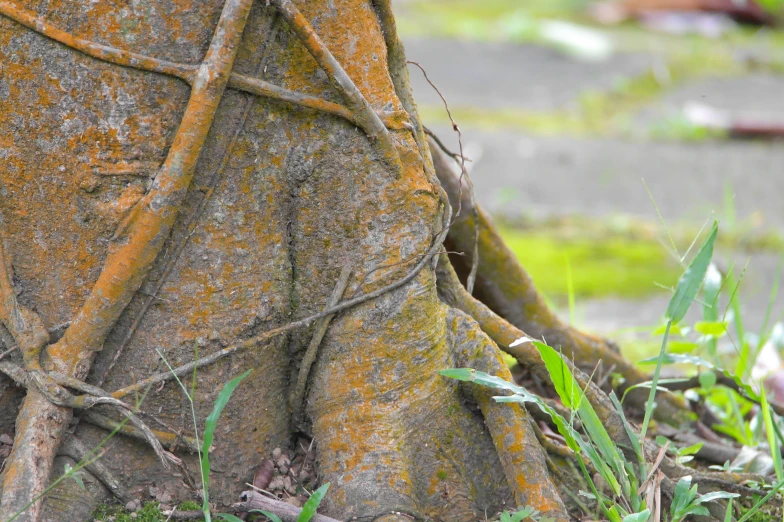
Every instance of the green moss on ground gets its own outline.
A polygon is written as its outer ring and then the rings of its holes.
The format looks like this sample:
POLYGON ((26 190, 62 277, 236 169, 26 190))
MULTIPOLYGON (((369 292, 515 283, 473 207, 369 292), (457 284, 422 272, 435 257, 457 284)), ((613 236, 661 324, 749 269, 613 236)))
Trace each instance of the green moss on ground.
MULTIPOLYGON (((770 499, 755 513, 748 518, 748 522, 768 522, 782 519, 784 507, 784 496, 781 494, 777 494, 770 499)), ((736 509, 737 519, 745 515, 760 498, 756 496, 750 497, 740 498, 736 503, 736 509)))
POLYGON ((613 296, 628 298, 641 298, 663 290, 655 284, 673 286, 682 272, 680 266, 670 258, 660 243, 654 239, 628 234, 605 234, 598 236, 587 234, 560 234, 551 230, 525 230, 502 228, 501 235, 534 280, 538 288, 550 298, 562 301, 570 294, 568 273, 570 266, 573 294, 576 298, 591 298, 613 296))
MULTIPOLYGON (((158 502, 147 502, 138 510, 134 512, 130 512, 118 504, 100 504, 94 510, 91 516, 91 520, 98 522, 165 522, 170 518, 163 514, 161 510, 158 502)), ((177 507, 178 511, 196 511, 201 510, 202 505, 194 501, 185 501, 177 507)))
POLYGON ((407 3, 396 13, 400 32, 404 35, 452 37, 486 41, 496 40, 519 41, 526 41, 534 38, 530 25, 531 21, 538 18, 580 19, 586 0, 485 0, 481 2, 474 0, 416 0, 407 3))
POLYGON ((118 522, 163 522, 168 518, 162 514, 158 502, 147 502, 138 511, 131 513, 118 504, 106 505, 108 504, 101 504, 93 511, 92 518, 94 521, 107 522, 111 521, 118 522))

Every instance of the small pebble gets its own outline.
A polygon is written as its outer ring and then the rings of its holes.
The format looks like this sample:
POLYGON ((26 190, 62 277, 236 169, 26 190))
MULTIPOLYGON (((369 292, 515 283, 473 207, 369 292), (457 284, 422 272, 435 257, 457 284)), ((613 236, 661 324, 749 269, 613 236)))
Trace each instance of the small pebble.
POLYGON ((284 487, 283 477, 281 476, 277 476, 273 478, 268 487, 269 491, 276 491, 283 490, 285 486, 284 487))
POLYGON ((273 460, 276 460, 280 458, 282 454, 282 450, 279 448, 275 448, 272 453, 272 456, 273 460))
POLYGON ((284 490, 291 495, 295 495, 296 493, 296 489, 292 481, 291 477, 287 476, 283 479, 284 486, 284 490))
POLYGON ((299 498, 297 497, 292 496, 284 499, 284 502, 296 507, 300 507, 303 505, 299 498))

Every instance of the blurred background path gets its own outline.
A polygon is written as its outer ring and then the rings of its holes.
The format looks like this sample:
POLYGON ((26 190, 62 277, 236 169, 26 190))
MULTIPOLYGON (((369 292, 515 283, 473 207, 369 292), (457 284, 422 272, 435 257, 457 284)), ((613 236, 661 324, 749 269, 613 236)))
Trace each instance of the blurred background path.
MULTIPOLYGON (((739 292, 745 321, 753 332, 763 324, 784 243, 784 140, 731 138, 731 126, 740 122, 769 127, 784 126, 784 33, 769 28, 740 26, 728 18, 655 17, 608 26, 596 22, 589 2, 576 0, 397 0, 395 8, 408 59, 419 62, 445 97, 462 132, 478 200, 501 222, 510 244, 548 296, 565 314, 570 274, 576 305, 571 312, 574 321, 599 332, 624 336, 633 328, 659 324, 670 295, 663 287, 673 286, 680 271, 657 210, 682 255, 707 219, 721 219, 718 266, 744 273, 739 292)), ((424 120, 454 151, 458 146, 440 99, 417 68, 411 67, 412 86, 424 120)), ((769 325, 784 311, 784 298, 777 291, 769 325)))

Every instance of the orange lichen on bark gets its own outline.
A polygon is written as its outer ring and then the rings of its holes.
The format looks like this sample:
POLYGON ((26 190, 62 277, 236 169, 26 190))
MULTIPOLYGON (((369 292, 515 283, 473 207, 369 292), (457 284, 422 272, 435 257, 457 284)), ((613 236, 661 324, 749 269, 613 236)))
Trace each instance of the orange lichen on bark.
MULTIPOLYGON (((565 509, 549 476, 544 453, 538 441, 527 412, 519 404, 499 404, 491 398, 498 392, 472 384, 466 384, 480 407, 488 429, 492 437, 509 484, 512 488, 517 505, 533 507, 558 520, 569 520, 565 509)), ((511 382, 513 377, 501 357, 498 349, 479 329, 472 319, 460 312, 452 312, 449 324, 455 337, 456 361, 459 366, 468 367, 494 375, 511 382)))
MULTIPOLYGON (((327 74, 329 80, 342 97, 356 122, 379 148, 386 163, 400 174, 403 169, 395 142, 382 122, 367 100, 329 49, 322 41, 307 19, 290 0, 271 0, 272 4, 278 8, 287 21, 294 32, 318 64, 327 74)), ((352 35, 356 39, 362 35, 352 35)), ((367 73, 361 76, 367 78, 367 73)), ((346 49, 345 45, 339 47, 346 49)))
POLYGON ((62 339, 48 350, 54 366, 63 373, 71 373, 79 363, 91 357, 90 353, 101 349, 104 339, 145 278, 148 271, 161 249, 178 214, 180 204, 191 182, 196 164, 230 74, 233 62, 252 0, 239 0, 227 4, 215 33, 215 37, 196 76, 188 105, 165 162, 156 177, 153 188, 136 206, 117 231, 103 271, 79 314, 74 320, 62 339))
POLYGON ((174 76, 190 82, 192 74, 196 71, 192 67, 157 59, 89 41, 85 39, 76 37, 48 23, 34 12, 17 6, 10 2, 3 0, 0 4, 0 14, 13 20, 62 44, 104 61, 118 65, 127 66, 174 76))
MULTIPOLYGON (((341 517, 412 507, 437 519, 476 520, 522 500, 550 513, 557 511, 540 460, 522 457, 537 448, 522 410, 471 398, 457 381, 438 377, 435 371, 458 364, 455 353, 499 360, 476 323, 459 320, 460 340, 452 330, 454 314, 436 296, 432 257, 440 248, 448 218, 404 74, 405 62, 387 2, 347 0, 296 2, 303 12, 290 11, 292 26, 259 1, 251 14, 282 28, 281 38, 252 39, 268 30, 248 23, 242 52, 271 48, 277 61, 256 71, 240 58, 238 67, 249 76, 230 73, 230 59, 216 77, 195 75, 197 67, 170 62, 174 69, 164 70, 161 60, 100 45, 53 29, 56 25, 113 45, 135 44, 151 54, 171 56, 159 42, 187 41, 201 53, 203 39, 188 32, 189 19, 172 20, 186 2, 175 0, 164 25, 180 32, 157 38, 156 46, 139 41, 145 33, 130 31, 114 3, 77 7, 53 0, 47 31, 98 59, 176 76, 195 84, 185 118, 151 191, 127 211, 146 179, 126 169, 136 161, 159 164, 163 157, 136 154, 128 144, 144 137, 114 122, 67 134, 67 146, 83 148, 62 170, 49 162, 42 171, 67 187, 47 194, 62 218, 68 206, 97 208, 107 231, 126 213, 111 243, 103 274, 96 276, 105 249, 87 225, 63 238, 69 260, 78 259, 84 288, 98 279, 85 305, 63 338, 49 352, 51 366, 82 378, 96 352, 107 342, 98 364, 103 366, 130 323, 140 327, 108 380, 117 397, 172 379, 153 347, 182 374, 200 368, 194 401, 198 418, 209 408, 223 381, 249 367, 254 370, 227 407, 212 457, 232 471, 215 474, 210 498, 225 502, 265 452, 286 442, 289 423, 284 391, 309 338, 308 324, 327 313, 340 312, 325 337, 311 378, 309 404, 322 480, 334 483, 325 505, 341 517), (107 335, 164 243, 188 185, 194 185, 179 214, 198 208, 200 190, 214 196, 197 228, 177 222, 164 255, 178 258, 177 237, 188 237, 188 247, 169 274, 169 257, 158 256, 147 291, 157 299, 147 315, 137 299, 107 341, 107 335), (342 306, 319 314, 343 265, 356 266, 356 275, 342 306), (223 87, 238 87, 285 103, 253 98, 251 112, 236 110, 245 96, 234 91, 226 94, 209 141, 205 134, 223 87), (312 111, 292 110, 288 103, 332 114, 368 130, 375 143, 354 127, 312 111), (207 140, 196 182, 190 183, 199 141, 207 140), (386 165, 374 151, 385 132, 388 137, 386 165), (356 105, 336 103, 353 84, 356 105), (250 77, 269 74, 287 89, 250 77), (324 76, 351 81, 335 90, 324 76), (99 172, 108 163, 117 166, 116 178, 99 172), (103 24, 100 29, 84 27, 92 15, 103 24), (215 160, 225 148, 232 158, 225 163, 215 160), (478 402, 488 423, 486 428, 473 402, 478 402), (217 164, 218 183, 206 174, 217 164), (226 147, 231 132, 241 139, 226 147)), ((89 72, 112 70, 96 87, 110 107, 147 100, 170 104, 162 119, 172 120, 172 96, 166 92, 123 95, 125 78, 145 78, 125 90, 161 85, 185 91, 186 85, 91 61, 60 46, 51 46, 89 72)), ((46 423, 47 411, 67 422, 70 411, 53 407, 33 389, 24 408, 19 445, 48 462, 53 444, 38 448, 29 427, 41 422, 49 439, 57 440, 63 429, 46 423)), ((108 443, 107 458, 144 482, 158 470, 145 453, 118 436, 108 443)), ((180 390, 173 385, 152 388, 144 407, 161 413, 166 422, 177 422, 183 406, 180 390)), ((69 82, 54 77, 39 96, 56 106, 63 88, 76 98, 87 74, 69 82)), ((4 212, 40 212, 32 176, 27 175, 14 194, 24 198, 22 210, 2 208, 4 212)), ((126 116, 132 127, 148 126, 159 110, 145 106, 146 122, 126 116)), ((62 293, 77 306, 84 295, 69 287, 62 293)), ((150 147, 164 152, 172 141, 168 137, 150 147)), ((15 216, 15 235, 31 235, 15 216)), ((202 13, 218 7, 213 1, 194 6, 202 13)), ((90 429, 80 425, 77 434, 95 442, 90 429)), ((68 320, 72 310, 46 303, 68 320)), ((55 299, 36 290, 25 298, 55 299)), ((14 464, 8 475, 18 478, 22 469, 14 464)), ((9 185, 19 182, 10 174, 1 180, 9 185)), ((77 126, 69 111, 63 121, 77 126)), ((31 34, 37 45, 51 43, 31 34)), ((25 282, 35 271, 25 266, 25 282)), ((146 28, 155 15, 138 22, 146 28)), ((151 1, 151 11, 165 9, 151 1)))
MULTIPOLYGON (((193 175, 197 161, 229 77, 253 0, 227 0, 210 46, 194 82, 190 100, 164 165, 156 178, 154 187, 134 208, 108 257, 104 268, 89 297, 61 340, 49 348, 48 355, 51 366, 61 373, 83 379, 89 370, 93 354, 101 349, 107 335, 141 284, 168 236, 193 175)), ((0 518, 5 519, 24 509, 27 503, 45 488, 53 458, 63 428, 49 420, 59 417, 70 419, 71 412, 50 403, 37 392, 30 389, 19 416, 33 420, 26 425, 17 425, 16 443, 6 463, 0 518), (45 444, 36 441, 35 431, 50 427, 53 434, 45 444)), ((40 507, 40 499, 25 511, 22 520, 37 520, 40 507)))

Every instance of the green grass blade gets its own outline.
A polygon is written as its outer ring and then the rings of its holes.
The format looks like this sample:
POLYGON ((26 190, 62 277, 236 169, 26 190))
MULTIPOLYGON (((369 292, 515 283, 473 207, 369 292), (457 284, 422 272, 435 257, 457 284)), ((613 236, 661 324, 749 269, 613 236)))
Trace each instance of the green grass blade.
POLYGON ((623 518, 623 522, 647 522, 649 518, 650 514, 650 509, 646 509, 638 513, 629 514, 623 518))
POLYGON ((735 204, 735 196, 731 182, 727 181, 724 187, 724 217, 730 229, 735 228, 737 221, 737 216, 735 204))
POLYGON ((641 462, 644 462, 644 456, 638 439, 636 434, 626 418, 622 406, 617 397, 614 391, 611 391, 609 396, 620 417, 621 418, 626 432, 631 442, 635 454, 641 462))
POLYGON ((651 388, 647 402, 644 418, 640 434, 640 441, 644 440, 652 413, 658 383, 671 327, 683 319, 696 296, 704 280, 713 255, 713 248, 718 232, 718 223, 715 221, 709 235, 703 243, 700 249, 680 279, 676 288, 675 293, 671 299, 665 315, 668 320, 655 370, 651 380, 651 388))
MULTIPOLYGON (((564 438, 568 447, 576 453, 584 453, 614 491, 619 491, 620 487, 615 476, 606 463, 593 446, 585 441, 581 436, 565 419, 538 397, 530 393, 524 388, 508 382, 500 378, 477 370, 465 368, 460 368, 439 371, 441 375, 463 381, 470 382, 493 388, 512 391, 515 395, 492 397, 498 402, 535 403, 540 409, 551 417, 556 426, 558 431, 564 438)), ((581 394, 582 392, 576 384, 571 387, 581 394)), ((587 400, 582 402, 589 404, 587 400)))
POLYGON ((775 303, 778 292, 780 281, 780 277, 782 270, 784 267, 784 255, 780 254, 776 272, 773 281, 769 298, 760 332, 762 337, 759 344, 760 350, 769 336, 768 331, 768 327, 773 307, 775 303))
POLYGON ((672 325, 672 320, 668 320, 663 337, 659 356, 657 362, 656 368, 652 376, 650 392, 646 404, 644 417, 640 432, 640 444, 643 444, 652 413, 660 374, 665 355, 666 347, 669 335, 670 329, 672 325))
POLYGON ((760 399, 761 412, 765 426, 766 433, 771 455, 774 465, 777 480, 780 481, 784 480, 784 470, 782 467, 782 460, 780 448, 777 442, 774 427, 775 420, 773 419, 771 410, 767 398, 764 386, 760 385, 760 391, 759 395, 760 399))
POLYGON ((452 369, 442 370, 438 372, 440 375, 462 381, 475 383, 493 388, 508 390, 516 394, 527 395, 528 391, 524 388, 509 382, 499 377, 493 376, 486 373, 469 368, 456 368, 452 369))
POLYGON ((750 369, 749 363, 750 353, 750 348, 748 342, 746 342, 746 335, 738 297, 738 291, 750 261, 749 257, 736 283, 733 273, 734 268, 728 270, 726 278, 731 291, 729 297, 729 306, 725 312, 722 320, 726 320, 727 311, 731 309, 733 313, 733 321, 738 339, 741 345, 739 349, 735 341, 730 338, 738 355, 738 359, 735 371, 739 376, 745 376, 746 371, 750 369))
MULTIPOLYGON (((723 283, 723 279, 718 269, 712 262, 709 266, 704 279, 703 288, 704 295, 703 316, 704 321, 709 322, 717 322, 719 319, 719 297, 723 283)), ((712 359, 716 362, 718 341, 716 338, 710 338, 707 343, 708 348, 708 352, 712 359)))
POLYGON ((729 499, 738 498, 740 495, 737 493, 731 493, 724 491, 715 491, 700 496, 696 501, 696 503, 703 503, 710 502, 715 500, 724 499, 729 499))
POLYGON ((702 245, 700 249, 678 282, 673 296, 665 313, 665 317, 674 324, 679 323, 685 316, 696 296, 704 279, 713 254, 713 248, 718 232, 718 223, 714 222, 711 232, 702 245))
POLYGON ((318 507, 329 489, 330 483, 326 483, 316 490, 305 503, 297 519, 297 522, 309 522, 316 513, 318 507))
MULTIPOLYGON (((240 518, 232 514, 223 513, 220 513, 216 514, 217 519, 218 518, 230 522, 244 522, 240 518)), ((279 518, 277 522, 282 522, 279 518)))
POLYGON ((205 428, 202 441, 201 469, 203 480, 203 511, 205 515, 205 519, 209 520, 209 476, 210 472, 209 451, 213 441, 215 431, 221 412, 229 401, 234 391, 241 381, 251 373, 251 370, 248 371, 226 383, 217 398, 212 411, 205 421, 205 428))
POLYGON ((669 230, 656 202, 647 184, 643 178, 642 182, 649 196, 654 207, 658 217, 662 224, 664 230, 670 242, 673 251, 675 255, 679 262, 681 262, 680 256, 676 245, 669 230))
MULTIPOLYGON (((555 388, 563 403, 571 409, 576 410, 590 439, 615 473, 608 482, 611 486, 619 486, 618 479, 626 483, 626 472, 624 466, 624 460, 589 401, 575 379, 570 369, 560 354, 551 347, 534 339, 533 343, 538 350, 545 364, 555 388)), ((618 490, 614 488, 615 493, 619 494, 618 490)))

